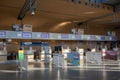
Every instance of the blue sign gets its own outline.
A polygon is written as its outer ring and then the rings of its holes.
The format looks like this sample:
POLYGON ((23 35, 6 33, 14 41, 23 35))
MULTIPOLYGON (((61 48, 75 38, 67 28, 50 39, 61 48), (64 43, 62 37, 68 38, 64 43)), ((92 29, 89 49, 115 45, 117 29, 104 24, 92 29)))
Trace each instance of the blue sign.
POLYGON ((23 32, 22 37, 25 38, 32 38, 32 33, 30 32, 23 32))
POLYGON ((21 42, 21 46, 49 46, 49 43, 47 42, 21 42))
POLYGON ((49 34, 47 33, 41 33, 41 39, 48 39, 49 38, 49 34))
POLYGON ((4 31, 0 31, 0 37, 3 37, 1 38, 6 37, 6 32, 4 31))
POLYGON ((104 41, 105 39, 105 37, 103 36, 101 36, 101 40, 104 41))
POLYGON ((69 39, 69 35, 67 34, 61 34, 61 38, 64 39, 69 39))
POLYGON ((77 40, 81 40, 81 36, 79 35, 75 35, 75 39, 77 40))

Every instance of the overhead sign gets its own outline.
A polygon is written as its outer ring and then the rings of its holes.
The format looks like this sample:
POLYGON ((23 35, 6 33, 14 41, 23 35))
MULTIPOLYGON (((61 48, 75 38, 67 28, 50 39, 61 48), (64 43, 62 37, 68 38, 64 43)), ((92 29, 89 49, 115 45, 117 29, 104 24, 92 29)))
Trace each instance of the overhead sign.
POLYGON ((22 37, 25 38, 32 38, 32 33, 30 32, 23 32, 22 37))
POLYGON ((6 35, 5 31, 0 31, 0 37, 5 37, 6 35))
POLYGON ((49 34, 47 33, 41 33, 41 39, 49 39, 49 34))
POLYGON ((67 34, 57 33, 53 33, 39 32, 28 32, 14 31, 0 31, 0 38, 5 39, 7 38, 8 40, 8 38, 13 39, 11 38, 18 39, 44 39, 48 40, 46 39, 50 40, 54 39, 52 40, 84 40, 95 41, 99 40, 97 41, 116 41, 117 40, 116 36, 106 36, 102 35, 104 36, 98 35, 86 35, 72 34, 67 34))
POLYGON ((78 29, 78 34, 84 34, 84 29, 78 29))
POLYGON ((23 31, 28 32, 32 32, 32 25, 28 24, 24 24, 23 29, 23 31))
POLYGON ((69 35, 67 34, 61 34, 61 39, 65 40, 63 39, 69 39, 69 35))
POLYGON ((61 35, 60 34, 50 33, 49 36, 50 39, 57 39, 55 40, 61 39, 61 35))
POLYGON ((77 40, 81 40, 81 35, 75 35, 75 39, 77 40))

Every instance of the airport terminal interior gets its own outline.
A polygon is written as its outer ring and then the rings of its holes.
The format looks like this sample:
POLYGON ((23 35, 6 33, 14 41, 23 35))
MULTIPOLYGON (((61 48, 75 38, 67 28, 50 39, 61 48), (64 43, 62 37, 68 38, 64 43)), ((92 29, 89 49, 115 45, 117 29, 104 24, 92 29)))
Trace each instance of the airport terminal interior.
POLYGON ((120 0, 0 0, 0 80, 120 80, 120 0))

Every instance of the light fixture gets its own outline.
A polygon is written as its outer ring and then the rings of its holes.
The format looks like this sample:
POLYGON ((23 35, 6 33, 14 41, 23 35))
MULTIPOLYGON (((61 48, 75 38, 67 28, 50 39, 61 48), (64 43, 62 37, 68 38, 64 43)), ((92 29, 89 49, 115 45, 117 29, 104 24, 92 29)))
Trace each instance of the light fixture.
POLYGON ((33 9, 31 13, 32 16, 36 15, 35 14, 35 10, 33 9))
POLYGON ((32 5, 31 10, 31 16, 34 16, 35 14, 36 9, 37 7, 37 3, 36 2, 32 5))

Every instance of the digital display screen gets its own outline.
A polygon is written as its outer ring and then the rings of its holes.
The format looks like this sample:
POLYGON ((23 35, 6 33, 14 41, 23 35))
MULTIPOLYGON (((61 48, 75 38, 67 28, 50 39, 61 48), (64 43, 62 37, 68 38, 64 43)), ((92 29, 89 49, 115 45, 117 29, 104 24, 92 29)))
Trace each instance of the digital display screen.
POLYGON ((6 35, 6 33, 4 31, 0 31, 0 37, 5 37, 6 35))
POLYGON ((32 33, 30 32, 23 32, 22 37, 25 38, 32 38, 32 33))
POLYGON ((41 38, 44 39, 48 39, 49 38, 49 34, 47 33, 41 33, 41 38))
POLYGON ((68 39, 69 37, 69 35, 67 34, 61 34, 61 38, 64 39, 68 39))

